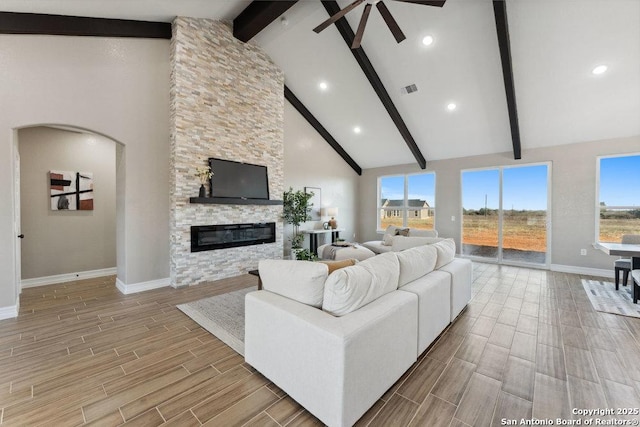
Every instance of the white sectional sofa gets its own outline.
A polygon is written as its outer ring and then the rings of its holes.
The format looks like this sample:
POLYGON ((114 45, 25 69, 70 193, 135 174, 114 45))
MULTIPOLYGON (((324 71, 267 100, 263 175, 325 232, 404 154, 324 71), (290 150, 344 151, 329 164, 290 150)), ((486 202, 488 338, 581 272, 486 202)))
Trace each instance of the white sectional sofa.
POLYGON ((376 241, 368 241, 361 244, 361 245, 377 254, 389 252, 397 252, 421 245, 432 244, 445 239, 439 238, 437 230, 427 230, 411 228, 403 228, 391 225, 385 230, 382 240, 376 241))
POLYGON ((328 274, 327 264, 302 261, 261 260, 259 268, 264 290, 248 293, 245 302, 245 360, 328 426, 352 426, 402 375, 460 312, 471 298, 471 264, 469 260, 455 258, 455 243, 448 239, 435 244, 416 247, 402 252, 382 254, 328 274))

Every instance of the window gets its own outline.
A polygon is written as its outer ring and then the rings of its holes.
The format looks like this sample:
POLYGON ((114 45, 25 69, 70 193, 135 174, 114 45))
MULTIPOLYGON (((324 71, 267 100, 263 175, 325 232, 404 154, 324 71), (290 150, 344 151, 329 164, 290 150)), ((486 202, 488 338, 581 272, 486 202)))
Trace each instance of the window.
POLYGON ((547 190, 550 180, 550 163, 519 166, 506 166, 486 169, 462 171, 462 253, 469 256, 495 260, 501 263, 522 264, 548 264, 548 237, 550 223, 548 219, 549 205, 549 194, 547 190))
POLYGON ((602 242, 620 242, 622 235, 627 234, 640 234, 640 155, 626 155, 628 156, 602 157, 598 159, 598 185, 596 201, 596 240, 602 242))
POLYGON ((435 203, 435 173, 422 173, 420 174, 402 175, 379 177, 378 182, 378 230, 384 230, 390 225, 423 229, 434 229, 435 203))

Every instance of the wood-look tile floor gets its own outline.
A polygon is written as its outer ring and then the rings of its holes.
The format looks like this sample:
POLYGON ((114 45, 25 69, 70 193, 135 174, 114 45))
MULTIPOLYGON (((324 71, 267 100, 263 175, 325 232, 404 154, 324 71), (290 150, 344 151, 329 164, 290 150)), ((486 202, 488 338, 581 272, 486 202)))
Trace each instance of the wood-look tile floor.
MULTIPOLYGON (((310 426, 322 424, 246 363, 243 358, 176 309, 175 305, 257 284, 257 277, 244 276, 184 289, 167 288, 126 296, 116 290, 113 277, 24 289, 19 318, 0 321, 0 418, 2 425, 55 426, 93 425, 254 426, 310 426)), ((640 319, 595 312, 582 288, 581 276, 530 269, 474 263, 473 299, 470 305, 408 372, 362 417, 357 426, 478 426, 501 425, 501 419, 572 419, 571 408, 640 408, 640 319)))

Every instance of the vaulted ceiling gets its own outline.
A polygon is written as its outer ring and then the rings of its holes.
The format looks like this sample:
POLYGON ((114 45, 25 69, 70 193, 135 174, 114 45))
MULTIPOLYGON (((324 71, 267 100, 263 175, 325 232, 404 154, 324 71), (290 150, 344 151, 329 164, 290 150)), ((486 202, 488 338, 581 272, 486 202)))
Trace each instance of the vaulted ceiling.
MULTIPOLYGON (((520 142, 526 162, 526 149, 610 138, 640 135, 640 0, 506 0, 510 50, 520 142), (598 65, 608 66, 606 73, 596 75, 591 72, 598 65)), ((513 111, 510 118, 493 2, 489 0, 447 0, 443 8, 386 0, 386 5, 408 39, 398 45, 377 10, 373 7, 362 41, 362 47, 415 145, 426 161, 509 151, 514 156, 513 111), (413 83, 417 92, 406 94, 400 89, 413 83), (427 34, 435 40, 429 47, 421 42, 427 34), (451 111, 446 107, 450 104, 457 106, 451 111)), ((261 46, 284 71, 287 87, 361 168, 413 163, 419 160, 397 123, 385 107, 334 24, 318 35, 311 30, 330 16, 320 0, 303 0, 297 2, 250 40, 261 46)), ((245 0, 83 0, 0 0, 0 11, 40 13, 169 22, 176 16, 233 20, 252 2, 245 0)), ((360 5, 346 15, 347 23, 355 33, 364 5, 360 5)), ((338 0, 337 5, 343 9, 352 0, 338 0)))

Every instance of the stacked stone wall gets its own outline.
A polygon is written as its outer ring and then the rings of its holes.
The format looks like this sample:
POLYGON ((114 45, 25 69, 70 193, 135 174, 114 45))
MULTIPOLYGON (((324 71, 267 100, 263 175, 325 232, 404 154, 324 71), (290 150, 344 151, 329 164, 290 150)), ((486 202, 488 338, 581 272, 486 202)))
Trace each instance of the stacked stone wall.
POLYGON ((267 166, 270 199, 281 199, 284 188, 284 155, 283 148, 284 117, 283 73, 260 48, 250 43, 242 43, 233 37, 229 23, 211 20, 177 17, 173 23, 173 36, 171 46, 171 231, 170 253, 171 257, 171 284, 176 287, 192 285, 238 275, 256 268, 260 259, 283 257, 283 240, 282 206, 191 204, 188 198, 198 196, 200 182, 196 175, 196 168, 207 166, 209 157, 213 157, 267 166), (190 253, 190 226, 195 225, 250 223, 256 222, 276 222, 276 243, 190 253))

